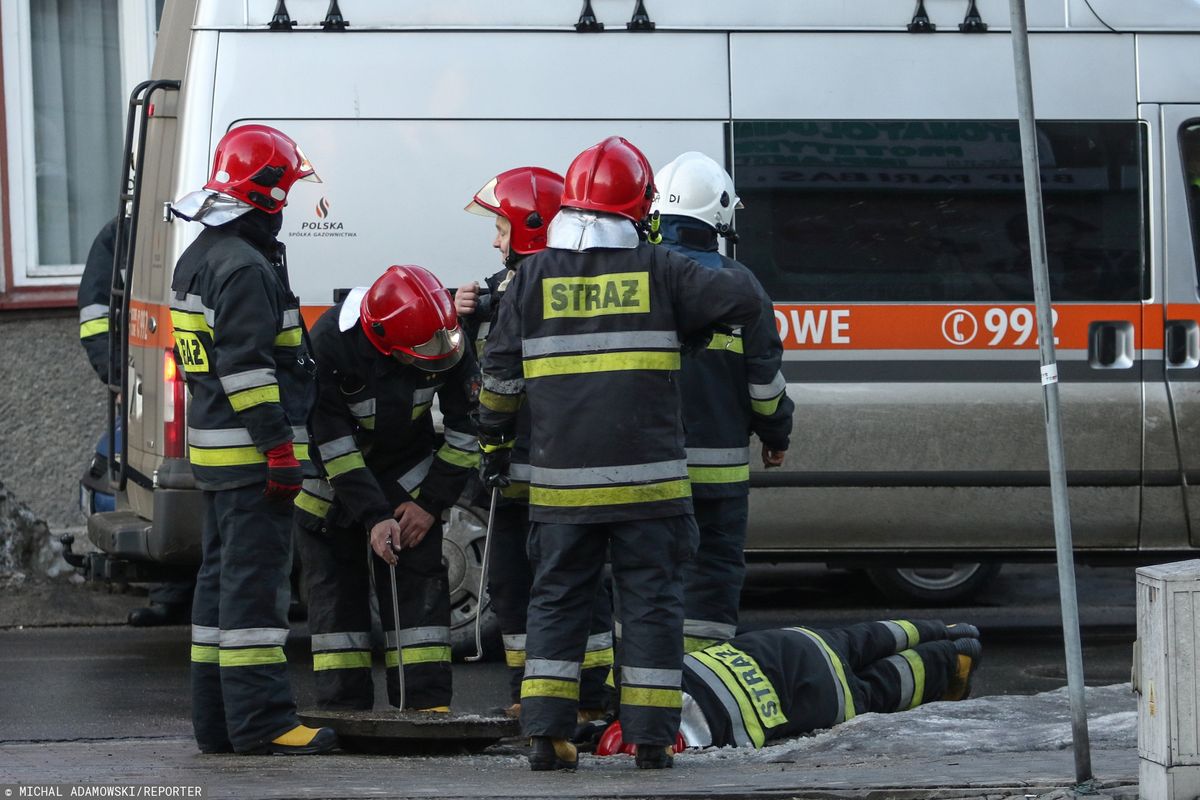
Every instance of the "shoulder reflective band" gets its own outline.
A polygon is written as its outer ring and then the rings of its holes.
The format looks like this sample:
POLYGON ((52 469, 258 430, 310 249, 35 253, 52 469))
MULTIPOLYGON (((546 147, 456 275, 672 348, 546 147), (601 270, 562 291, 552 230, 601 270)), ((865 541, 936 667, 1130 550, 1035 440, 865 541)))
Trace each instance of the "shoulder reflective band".
POLYGON ((284 330, 275 337, 274 344, 277 347, 298 347, 302 341, 302 330, 297 327, 284 330))
POLYGON ((172 309, 170 313, 173 327, 178 330, 183 330, 193 332, 202 332, 212 336, 213 330, 206 320, 204 314, 195 312, 183 311, 172 309))

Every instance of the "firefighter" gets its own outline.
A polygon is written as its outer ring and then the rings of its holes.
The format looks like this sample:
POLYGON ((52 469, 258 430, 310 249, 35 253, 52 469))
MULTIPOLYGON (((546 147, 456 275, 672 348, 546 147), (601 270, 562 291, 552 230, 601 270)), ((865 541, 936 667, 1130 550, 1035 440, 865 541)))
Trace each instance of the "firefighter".
MULTIPOLYGON (((499 174, 478 191, 465 210, 494 219, 496 230, 493 246, 499 251, 504 267, 486 280, 482 291, 477 283, 466 284, 455 293, 455 306, 470 340, 481 354, 502 297, 522 259, 546 248, 546 230, 561 205, 563 177, 539 167, 520 167, 499 174)), ((533 573, 525 548, 529 524, 529 411, 523 408, 519 413, 510 469, 510 485, 501 490, 502 498, 494 517, 488 574, 488 594, 498 618, 509 672, 511 705, 504 711, 509 717, 519 717, 521 684, 526 657, 526 619, 533 573)), ((611 599, 603 585, 596 596, 581 676, 580 721, 601 718, 609 696, 604 683, 613 664, 611 599)))
MULTIPOLYGON (((762 441, 761 459, 766 468, 781 466, 790 441, 793 408, 781 370, 782 348, 769 298, 755 280, 762 308, 760 317, 740 330, 714 335, 705 348, 684 355, 680 379, 689 473, 700 540, 696 558, 685 567, 684 648, 688 652, 734 637, 737 629, 739 600, 745 572, 744 553, 748 512, 750 432, 762 441)), ((742 207, 731 178, 721 166, 704 154, 687 151, 659 171, 655 179, 658 194, 651 212, 657 212, 661 244, 712 270, 733 270, 750 275, 745 266, 718 253, 718 237, 737 239, 732 226, 733 209, 742 207)))
POLYGON ((750 278, 734 270, 707 270, 675 252, 643 243, 638 233, 654 195, 653 172, 644 155, 625 139, 612 136, 578 155, 566 173, 562 209, 548 228, 548 249, 525 259, 510 282, 488 340, 480 399, 480 440, 485 452, 484 485, 506 484, 519 407, 527 399, 531 420, 530 529, 528 550, 535 574, 529 609, 520 716, 524 733, 530 736, 532 770, 575 769, 577 755, 569 740, 576 723, 580 676, 596 589, 610 550, 616 590, 622 605, 624 644, 620 674, 620 712, 631 740, 639 744, 639 767, 668 768, 679 717, 682 652, 682 565, 694 554, 697 537, 687 476, 677 377, 681 345, 718 323, 746 325, 761 312, 760 298, 750 278))
MULTIPOLYGON (((865 623, 824 630, 796 627, 750 632, 687 654, 684 663, 682 721, 675 749, 712 746, 763 747, 765 743, 832 727, 866 712, 887 713, 905 711, 928 702, 966 700, 982 655, 978 628, 969 624, 945 625, 935 620, 899 620, 865 623)), ((596 745, 596 755, 635 752, 635 745, 624 742, 619 720, 605 728, 596 745)))
POLYGON ((368 289, 357 289, 324 313, 313 328, 311 338, 318 366, 319 401, 309 423, 323 472, 322 480, 308 480, 297 500, 297 540, 306 583, 318 706, 328 709, 371 709, 374 697, 370 643, 370 585, 372 574, 386 640, 388 702, 400 707, 396 638, 402 648, 406 708, 448 712, 452 694, 448 568, 442 557, 442 513, 456 502, 479 459, 475 428, 469 418, 477 370, 453 311, 450 295, 434 275, 419 266, 392 266, 368 289), (444 441, 439 445, 430 413, 436 397, 444 421, 444 441), (390 589, 392 568, 397 569, 400 629, 397 633, 390 589))
MULTIPOLYGON (((80 338, 89 362, 102 384, 107 386, 110 382, 109 304, 111 291, 117 222, 115 216, 100 231, 93 241, 86 260, 77 296, 79 312, 80 338)), ((194 580, 181 580, 152 585, 149 594, 149 605, 130 611, 126 622, 132 626, 154 626, 186 623, 189 619, 191 602, 195 586, 194 580)), ((118 426, 117 441, 119 447, 123 433, 118 426)))
POLYGON ((177 358, 184 371, 189 392, 189 457, 197 485, 204 490, 203 556, 193 604, 191 657, 194 730, 201 752, 309 754, 327 752, 338 744, 333 730, 299 725, 283 647, 288 634, 289 576, 291 560, 291 505, 308 465, 306 422, 313 398, 313 365, 304 343, 298 298, 291 292, 283 246, 276 240, 289 190, 297 180, 319 180, 292 138, 266 125, 247 125, 230 130, 216 146, 211 175, 203 190, 189 194, 172 205, 175 215, 207 226, 181 256, 172 281, 171 315, 177 358))

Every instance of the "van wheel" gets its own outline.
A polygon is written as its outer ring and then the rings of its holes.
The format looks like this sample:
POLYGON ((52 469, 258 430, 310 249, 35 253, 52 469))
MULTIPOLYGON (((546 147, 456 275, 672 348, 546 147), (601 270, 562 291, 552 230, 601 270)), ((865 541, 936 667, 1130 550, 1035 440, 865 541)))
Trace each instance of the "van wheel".
POLYGON ((475 623, 479 609, 483 607, 482 634, 485 657, 491 660, 501 651, 498 621, 486 595, 479 597, 479 585, 482 569, 487 513, 482 509, 455 504, 443 516, 443 558, 448 568, 450 603, 450 632, 452 655, 457 661, 475 653, 475 623))
POLYGON ((867 570, 868 578, 889 601, 902 604, 947 605, 968 600, 994 579, 1001 570, 1001 564, 976 562, 942 566, 873 568, 867 570))

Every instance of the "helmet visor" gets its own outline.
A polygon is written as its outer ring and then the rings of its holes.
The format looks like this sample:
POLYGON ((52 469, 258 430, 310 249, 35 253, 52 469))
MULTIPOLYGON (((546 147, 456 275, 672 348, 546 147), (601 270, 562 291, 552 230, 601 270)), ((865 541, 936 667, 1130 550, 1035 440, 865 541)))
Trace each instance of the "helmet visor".
POLYGON ((318 183, 323 182, 316 172, 311 163, 298 146, 296 149, 300 162, 297 172, 297 180, 318 183))
POLYGON ((431 372, 440 372, 450 369, 461 360, 464 340, 461 328, 456 326, 453 330, 441 329, 427 342, 398 351, 397 355, 402 354, 407 357, 401 359, 423 370, 431 372))
POLYGON ((493 178, 479 190, 475 194, 472 200, 464 209, 470 213, 485 216, 492 216, 499 213, 500 203, 495 191, 498 183, 498 178, 493 178))

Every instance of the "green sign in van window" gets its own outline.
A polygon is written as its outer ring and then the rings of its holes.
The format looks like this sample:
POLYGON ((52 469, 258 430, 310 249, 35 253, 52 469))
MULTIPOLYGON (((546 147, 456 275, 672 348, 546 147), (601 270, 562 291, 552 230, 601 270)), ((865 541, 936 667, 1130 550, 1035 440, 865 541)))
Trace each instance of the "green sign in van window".
MULTIPOLYGON (((735 180, 746 208, 737 214, 737 258, 752 267, 775 301, 1033 301, 1018 127, 1016 121, 758 121, 732 123, 735 180)), ((1144 131, 1137 121, 1041 123, 1038 128, 1052 296, 1056 301, 1131 302, 1143 297, 1146 256, 1144 131)))

